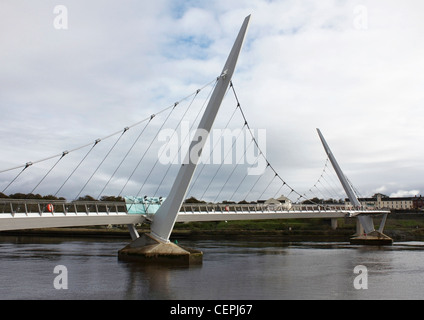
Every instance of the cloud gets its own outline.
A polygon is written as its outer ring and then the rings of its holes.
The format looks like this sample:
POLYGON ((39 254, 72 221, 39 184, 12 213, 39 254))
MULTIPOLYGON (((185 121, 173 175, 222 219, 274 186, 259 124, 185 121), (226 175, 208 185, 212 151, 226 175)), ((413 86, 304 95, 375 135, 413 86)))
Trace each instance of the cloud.
MULTIPOLYGON (((423 190, 422 182, 416 178, 424 174, 422 150, 417 147, 424 137, 422 129, 424 68, 422 60, 424 49, 423 33, 424 23, 420 16, 424 5, 418 1, 362 1, 361 5, 365 8, 367 25, 362 29, 354 25, 359 17, 357 1, 220 1, 128 1, 124 4, 116 1, 63 1, 68 10, 69 30, 56 30, 53 26, 53 3, 38 4, 7 0, 0 3, 0 88, 0 109, 2 116, 0 131, 0 144, 3 150, 0 169, 8 168, 77 147, 121 129, 160 110, 185 96, 215 78, 220 72, 245 15, 252 14, 251 25, 233 80, 244 111, 252 127, 267 130, 267 156, 280 175, 299 191, 309 189, 321 171, 325 156, 315 130, 320 128, 346 174, 364 196, 385 185, 388 195, 403 190, 423 190)), ((31 167, 39 176, 32 178, 23 174, 13 187, 17 190, 40 179, 52 163, 31 167)), ((229 94, 216 123, 217 127, 223 127, 234 107, 234 100, 229 94)), ((16 172, 0 177, 0 187, 15 176, 16 172)), ((105 179, 111 173, 100 170, 99 179, 105 179)), ((85 149, 73 158, 74 163, 84 155, 85 149)), ((81 170, 75 179, 91 173, 81 170)), ((126 171, 134 164, 135 156, 127 166, 126 171)), ((94 169, 97 162, 87 157, 94 169)), ((59 179, 66 175, 63 165, 59 179)), ((119 174, 118 181, 125 180, 124 175, 119 174)))
POLYGON ((418 190, 409 190, 411 191, 403 190, 398 190, 397 192, 390 194, 390 197, 409 197, 418 195, 421 192, 418 190))

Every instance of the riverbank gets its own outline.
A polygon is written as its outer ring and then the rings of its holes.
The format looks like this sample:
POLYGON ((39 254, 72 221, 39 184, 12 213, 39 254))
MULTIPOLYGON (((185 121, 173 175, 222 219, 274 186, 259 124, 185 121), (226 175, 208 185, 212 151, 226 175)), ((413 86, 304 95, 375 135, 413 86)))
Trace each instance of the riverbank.
MULTIPOLYGON (((250 239, 273 238, 279 241, 348 241, 356 230, 356 220, 340 218, 337 222, 338 228, 333 230, 329 219, 312 219, 306 220, 302 219, 274 220, 203 222, 181 223, 176 224, 171 236, 171 240, 194 239, 214 239, 218 238, 233 239, 250 239)), ((129 239, 129 232, 125 226, 110 226, 108 227, 89 227, 55 228, 9 231, 0 232, 0 235, 35 236, 65 237, 76 238, 116 238, 129 239)), ((424 215, 403 213, 401 214, 391 214, 387 221, 384 233, 396 241, 424 241, 424 215)), ((139 234, 150 231, 149 225, 141 225, 137 227, 139 234)), ((375 219, 375 224, 378 229, 379 220, 375 219)))

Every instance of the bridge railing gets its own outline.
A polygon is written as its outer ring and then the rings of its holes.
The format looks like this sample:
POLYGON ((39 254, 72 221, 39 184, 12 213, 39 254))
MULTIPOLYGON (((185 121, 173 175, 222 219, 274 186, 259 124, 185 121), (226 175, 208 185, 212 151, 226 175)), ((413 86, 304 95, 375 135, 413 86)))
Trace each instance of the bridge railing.
POLYGON ((7 199, 0 199, 0 214, 8 213, 13 215, 18 214, 25 214, 27 215, 35 213, 41 215, 45 213, 63 213, 64 215, 71 214, 86 213, 84 214, 97 213, 127 213, 127 210, 125 202, 114 202, 92 201, 74 201, 70 202, 63 200, 41 200, 33 199, 35 200, 7 199))
MULTIPOLYGON (((128 213, 126 202, 85 201, 48 200, 28 199, 0 199, 0 214, 25 214, 27 215, 37 213, 40 215, 48 213, 76 214, 81 213, 89 214, 96 213, 128 213)), ((206 204, 200 203, 198 204, 183 204, 180 209, 180 213, 262 213, 304 211, 311 212, 321 212, 354 210, 343 205, 315 205, 293 204, 291 206, 274 204, 206 204)), ((374 211, 370 208, 361 208, 362 211, 374 211)))
POLYGON ((190 213, 196 213, 200 212, 209 213, 262 213, 282 212, 301 211, 315 212, 332 211, 339 211, 346 210, 345 205, 296 205, 288 206, 283 204, 279 205, 273 204, 183 204, 179 212, 190 213))

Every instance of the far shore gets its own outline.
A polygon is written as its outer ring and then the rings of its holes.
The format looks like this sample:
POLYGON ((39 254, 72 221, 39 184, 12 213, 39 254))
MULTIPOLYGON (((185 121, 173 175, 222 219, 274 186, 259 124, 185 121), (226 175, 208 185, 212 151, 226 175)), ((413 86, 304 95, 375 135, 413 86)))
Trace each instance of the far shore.
MULTIPOLYGON (((171 235, 170 241, 188 239, 234 239, 257 240, 266 239, 280 241, 348 241, 355 232, 356 225, 354 219, 347 219, 339 218, 337 229, 333 230, 329 219, 294 220, 296 219, 282 220, 211 222, 177 223, 171 235)), ((7 231, 0 232, 0 236, 37 236, 75 238, 115 238, 131 240, 126 226, 113 226, 89 227, 55 228, 7 231)), ((424 241, 424 213, 392 213, 387 221, 384 233, 395 241, 424 241)), ((139 234, 148 233, 151 228, 147 225, 142 225, 137 227, 139 234)), ((379 222, 377 218, 375 224, 378 229, 379 222)))

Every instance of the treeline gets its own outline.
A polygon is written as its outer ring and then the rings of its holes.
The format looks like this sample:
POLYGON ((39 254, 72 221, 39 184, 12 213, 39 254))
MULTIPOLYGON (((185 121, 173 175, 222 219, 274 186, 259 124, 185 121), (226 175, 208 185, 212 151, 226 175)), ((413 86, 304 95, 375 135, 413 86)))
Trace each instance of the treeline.
MULTIPOLYGON (((62 197, 57 197, 53 195, 47 195, 43 196, 39 194, 31 194, 33 193, 26 194, 22 193, 18 193, 7 195, 0 192, 0 199, 8 199, 45 200, 50 200, 52 201, 57 200, 66 201, 66 198, 62 197)), ((75 200, 76 201, 93 201, 116 202, 125 202, 124 198, 120 196, 103 196, 99 199, 96 199, 90 195, 86 195, 75 200)), ((312 199, 303 201, 301 204, 344 204, 344 201, 341 199, 338 200, 334 199, 324 199, 314 198, 312 199)), ((223 204, 257 204, 258 202, 254 201, 248 202, 244 200, 238 202, 230 201, 222 201, 223 204)), ((199 200, 194 197, 190 197, 183 202, 188 203, 192 203, 205 204, 205 201, 199 200)))
POLYGON ((309 199, 302 202, 300 203, 305 204, 344 204, 344 200, 342 199, 337 200, 335 199, 329 198, 331 199, 322 199, 315 197, 316 198, 309 199))
MULTIPOLYGON (((335 200, 337 199, 320 199, 316 197, 315 198, 309 199, 301 202, 301 204, 311 204, 309 205, 318 204, 344 204, 344 203, 343 199, 335 200)), ((238 201, 240 202, 230 201, 225 200, 220 203, 227 204, 254 204, 261 203, 261 201, 253 201, 247 202, 246 200, 238 201)), ((206 202, 198 199, 194 197, 191 197, 187 199, 186 198, 185 203, 190 204, 188 203, 199 204, 205 204, 206 202)))
MULTIPOLYGON (((60 200, 64 201, 67 199, 63 197, 57 197, 53 195, 47 195, 43 196, 39 194, 33 194, 31 193, 27 194, 21 193, 17 193, 8 195, 4 195, 6 194, 0 192, 0 198, 5 199, 17 199, 34 200, 32 199, 39 200, 60 200)), ((110 196, 103 196, 98 200, 89 195, 87 195, 83 197, 79 197, 76 201, 94 201, 117 202, 123 202, 126 200, 122 197, 110 196)))
MULTIPOLYGON (((206 204, 207 202, 202 200, 198 200, 198 199, 192 196, 184 201, 184 203, 189 204, 206 204)), ((255 201, 247 202, 246 200, 238 201, 240 202, 230 201, 225 200, 220 203, 225 204, 257 204, 257 202, 255 201)))

